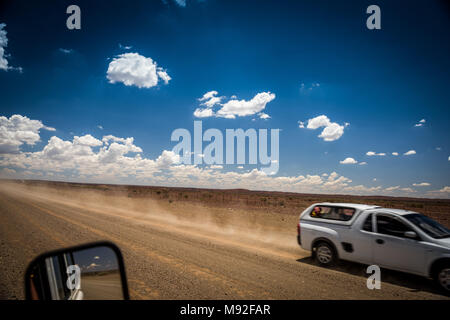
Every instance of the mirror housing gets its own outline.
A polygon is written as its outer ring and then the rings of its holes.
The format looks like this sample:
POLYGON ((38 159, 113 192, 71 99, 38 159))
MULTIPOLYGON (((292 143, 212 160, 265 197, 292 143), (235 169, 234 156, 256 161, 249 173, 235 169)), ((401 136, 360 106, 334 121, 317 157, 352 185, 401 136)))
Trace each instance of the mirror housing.
POLYGON ((30 300, 129 300, 129 295, 123 257, 118 247, 111 242, 103 241, 47 252, 40 255, 29 264, 25 274, 25 299, 30 300))
POLYGON ((412 231, 406 231, 404 234, 405 237, 411 239, 418 239, 418 236, 416 232, 412 231))

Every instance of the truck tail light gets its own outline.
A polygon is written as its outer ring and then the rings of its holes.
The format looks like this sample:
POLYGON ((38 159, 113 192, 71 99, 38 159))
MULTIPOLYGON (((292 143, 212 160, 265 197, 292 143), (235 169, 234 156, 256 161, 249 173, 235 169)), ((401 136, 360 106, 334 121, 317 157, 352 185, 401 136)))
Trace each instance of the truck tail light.
POLYGON ((300 227, 300 221, 297 225, 297 234, 300 235, 300 230, 301 232, 300 227))

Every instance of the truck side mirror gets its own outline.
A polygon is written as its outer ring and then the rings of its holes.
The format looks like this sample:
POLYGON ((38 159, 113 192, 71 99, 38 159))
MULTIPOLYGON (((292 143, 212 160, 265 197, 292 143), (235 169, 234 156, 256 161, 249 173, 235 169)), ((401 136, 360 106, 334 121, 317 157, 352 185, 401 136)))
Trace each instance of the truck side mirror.
POLYGON ((32 261, 27 269, 25 277, 25 296, 27 300, 128 300, 129 296, 123 258, 119 248, 111 242, 98 242, 44 253, 32 261))

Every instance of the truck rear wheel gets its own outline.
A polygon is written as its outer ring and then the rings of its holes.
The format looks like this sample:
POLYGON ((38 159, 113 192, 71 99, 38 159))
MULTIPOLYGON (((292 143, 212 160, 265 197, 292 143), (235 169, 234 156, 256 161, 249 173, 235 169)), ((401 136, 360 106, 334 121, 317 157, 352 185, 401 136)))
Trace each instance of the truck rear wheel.
POLYGON ((436 269, 435 273, 433 277, 435 281, 440 288, 442 290, 448 295, 450 295, 450 262, 445 262, 447 263, 441 263, 436 269))
POLYGON ((337 257, 334 248, 326 242, 322 241, 318 243, 317 243, 315 247, 314 253, 316 261, 322 266, 327 266, 325 267, 332 266, 336 261, 337 257))

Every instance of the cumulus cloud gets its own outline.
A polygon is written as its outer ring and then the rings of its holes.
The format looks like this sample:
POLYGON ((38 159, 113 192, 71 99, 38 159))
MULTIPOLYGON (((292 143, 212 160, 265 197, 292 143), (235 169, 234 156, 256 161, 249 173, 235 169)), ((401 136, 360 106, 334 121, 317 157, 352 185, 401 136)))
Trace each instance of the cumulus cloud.
POLYGON ((416 151, 414 150, 410 150, 404 153, 405 156, 414 155, 416 154, 416 151))
POLYGON ((387 154, 385 153, 378 153, 371 151, 369 151, 365 154, 368 156, 384 156, 387 154))
POLYGON ((201 109, 202 108, 197 108, 194 112, 194 116, 198 118, 203 118, 210 117, 214 116, 214 114, 213 110, 209 108, 201 109))
POLYGON ((223 97, 217 97, 218 93, 218 92, 214 90, 206 93, 200 98, 198 100, 202 103, 200 104, 209 108, 213 107, 215 105, 220 103, 223 97))
POLYGON ((262 112, 268 103, 275 99, 275 94, 268 92, 262 92, 257 94, 250 100, 239 100, 234 97, 223 103, 221 102, 226 97, 218 97, 218 91, 209 91, 202 96, 199 100, 204 108, 197 108, 194 112, 194 116, 199 117, 219 117, 231 119, 258 114, 259 117, 263 119, 268 119, 270 116, 262 112), (213 110, 215 106, 217 110, 213 110))
POLYGON ((426 119, 421 119, 421 120, 413 126, 417 127, 421 127, 424 126, 425 122, 426 124, 426 119))
POLYGON ((450 186, 444 186, 442 189, 430 191, 426 194, 429 196, 432 197, 436 197, 443 198, 441 197, 448 198, 450 197, 450 186))
POLYGON ((393 157, 394 156, 398 156, 400 154, 397 152, 392 152, 393 157))
POLYGON ((347 157, 347 158, 339 162, 342 164, 356 164, 359 162, 357 161, 353 158, 349 157, 347 157))
POLYGON ((124 50, 128 50, 132 49, 132 46, 123 45, 119 43, 119 48, 124 50))
POLYGON ((55 129, 44 125, 40 120, 32 120, 27 117, 15 114, 9 118, 2 116, 0 118, 0 153, 14 153, 19 151, 19 147, 25 144, 33 146, 40 141, 40 137, 39 133, 41 129, 51 131, 55 131, 55 129))
POLYGON ((165 85, 166 83, 167 85, 172 78, 167 74, 167 72, 162 69, 159 68, 158 72, 157 73, 160 79, 164 81, 165 85))
MULTIPOLYGON (((344 130, 345 126, 339 124, 331 121, 326 115, 321 115, 314 118, 308 120, 306 128, 309 129, 314 130, 319 128, 324 127, 321 133, 318 137, 322 138, 325 141, 333 141, 337 140, 344 134, 344 130)), ((300 121, 299 126, 300 128, 304 128, 304 123, 300 121)))
POLYGON ((5 48, 7 47, 8 43, 7 33, 5 29, 6 25, 5 23, 0 23, 0 70, 8 71, 9 70, 18 70, 19 72, 23 71, 21 67, 13 67, 9 66, 7 58, 8 56, 6 53, 5 48))
POLYGON ((262 119, 268 119, 272 118, 267 114, 262 112, 257 115, 262 119))
POLYGON ((0 69, 5 70, 5 71, 8 70, 8 62, 5 56, 5 47, 7 47, 8 41, 7 37, 7 33, 4 29, 6 26, 6 24, 2 23, 0 23, 0 69))
POLYGON ((437 191, 439 192, 446 193, 450 193, 450 186, 446 186, 441 189, 437 191))
MULTIPOLYGON (((202 166, 192 165, 187 165, 180 163, 180 156, 172 151, 164 150, 156 157, 152 159, 144 156, 141 148, 136 145, 133 137, 120 137, 105 134, 102 138, 87 134, 80 136, 75 136, 69 141, 53 135, 41 150, 32 152, 19 150, 19 152, 0 154, 0 175, 4 177, 19 178, 39 178, 101 183, 124 183, 209 188, 241 188, 274 191, 284 191, 306 193, 342 193, 368 195, 382 194, 395 195, 402 195, 414 192, 409 189, 397 186, 384 189, 380 186, 368 187, 361 185, 352 185, 352 180, 335 172, 305 173, 288 176, 269 175, 257 168, 246 170, 240 165, 241 170, 228 171, 221 165, 202 166)), ((15 132, 18 127, 28 128, 32 123, 34 132, 45 126, 39 120, 30 120, 26 117, 16 116, 13 120, 2 117, 1 121, 9 123, 19 121, 21 125, 16 124, 11 131, 15 132)), ((23 144, 34 143, 39 140, 39 135, 25 135, 26 139, 19 140, 23 144)), ((348 158, 340 162, 347 164, 358 163, 354 158, 348 158)), ((447 196, 446 189, 435 191, 435 194, 447 196)))
POLYGON ((422 187, 429 186, 432 184, 425 182, 421 182, 423 183, 413 183, 413 186, 418 187, 422 187))
POLYGON ((107 72, 107 78, 111 84, 112 83, 120 82, 128 86, 136 86, 140 88, 150 88, 156 86, 161 79, 167 85, 171 78, 164 69, 158 67, 157 63, 150 58, 145 57, 137 53, 124 53, 114 58, 109 64, 107 72))
POLYGON ((396 190, 400 188, 400 186, 393 186, 391 187, 385 188, 385 191, 392 191, 396 190))
POLYGON ((75 144, 89 146, 93 147, 100 146, 104 143, 103 142, 93 137, 92 135, 88 134, 81 137, 77 136, 74 137, 73 142, 75 144))

